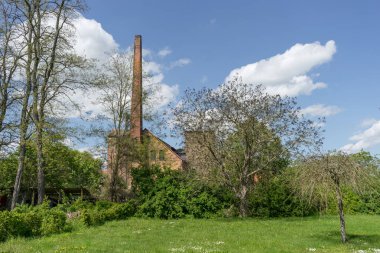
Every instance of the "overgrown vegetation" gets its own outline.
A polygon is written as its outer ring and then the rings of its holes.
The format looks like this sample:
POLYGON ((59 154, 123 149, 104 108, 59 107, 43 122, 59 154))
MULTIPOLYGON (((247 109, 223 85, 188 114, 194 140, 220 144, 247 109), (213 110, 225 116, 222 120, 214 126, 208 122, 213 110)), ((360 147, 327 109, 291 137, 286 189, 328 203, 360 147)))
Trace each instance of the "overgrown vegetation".
POLYGON ((136 211, 135 202, 121 203, 104 202, 100 201, 95 204, 79 200, 71 204, 67 202, 51 208, 46 200, 43 205, 34 206, 21 205, 10 211, 4 211, 0 212, 0 241, 4 241, 10 238, 23 237, 29 237, 44 236, 58 233, 71 231, 73 226, 78 223, 88 227, 93 226, 101 225, 108 221, 126 219, 134 215, 136 211))
POLYGON ((133 184, 134 191, 138 198, 140 203, 137 214, 140 216, 162 218, 166 219, 171 218, 182 218, 186 216, 191 216, 195 218, 209 218, 221 214, 222 210, 229 207, 232 201, 232 196, 221 187, 211 187, 196 181, 192 179, 190 174, 171 170, 169 168, 162 170, 156 166, 152 168, 140 168, 133 170, 134 186, 133 184))
POLYGON ((187 167, 180 171, 152 166, 149 157, 149 138, 131 137, 131 113, 131 97, 137 97, 138 121, 153 119, 159 111, 149 98, 156 92, 153 83, 142 89, 140 60, 134 67, 130 52, 116 52, 97 71, 94 62, 78 55, 73 48, 74 27, 72 23, 85 7, 84 1, 53 0, 49 1, 35 0, 16 1, 5 0, 0 2, 0 145, 0 197, 8 196, 8 211, 0 212, 0 241, 18 237, 39 237, 69 231, 77 224, 88 227, 101 225, 108 221, 127 219, 133 216, 146 218, 173 219, 187 218, 208 219, 223 217, 301 217, 319 214, 339 213, 342 242, 346 242, 345 214, 380 214, 380 189, 379 160, 368 153, 346 154, 335 152, 324 154, 319 151, 322 143, 321 119, 313 121, 303 115, 295 98, 268 93, 262 86, 243 82, 238 75, 215 89, 188 90, 169 113, 177 131, 184 136, 187 144, 187 167), (105 124, 101 124, 85 134, 97 132, 109 142, 108 175, 102 177, 101 168, 103 161, 93 158, 89 153, 76 151, 63 144, 69 134, 60 113, 66 109, 70 97, 77 89, 98 88, 99 102, 105 110, 105 115, 97 115, 96 120, 105 119, 105 124), (64 189, 81 189, 80 197, 65 195, 64 189), (57 199, 44 195, 49 187, 59 195, 57 199), (83 201, 83 190, 90 191, 92 202, 83 201), (133 74, 138 89, 132 94, 133 74), (142 103, 151 107, 142 114, 142 103))
MULTIPOLYGON (((62 137, 56 136, 55 138, 45 139, 44 143, 46 187, 58 190, 65 188, 85 188, 89 190, 93 193, 99 192, 104 177, 100 173, 102 161, 98 159, 94 159, 90 153, 78 151, 70 148, 62 143, 62 137)), ((23 190, 25 195, 32 188, 37 188, 37 173, 36 144, 30 140, 27 144, 26 149, 24 175, 19 185, 23 190)), ((5 157, 0 160, 0 193, 9 193, 9 190, 13 187, 16 174, 18 161, 18 152, 14 152, 5 157)))

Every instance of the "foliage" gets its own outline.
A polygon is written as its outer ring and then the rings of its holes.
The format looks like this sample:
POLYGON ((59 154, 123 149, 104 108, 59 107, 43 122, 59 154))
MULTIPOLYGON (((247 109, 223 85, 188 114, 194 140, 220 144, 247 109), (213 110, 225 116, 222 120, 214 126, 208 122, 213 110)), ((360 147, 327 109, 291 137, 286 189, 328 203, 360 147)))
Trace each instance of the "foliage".
MULTIPOLYGON (((62 143, 62 138, 58 136, 53 139, 46 139, 44 147, 45 157, 45 164, 46 186, 59 189, 66 188, 85 188, 93 192, 97 191, 101 185, 102 181, 102 176, 100 172, 102 163, 99 159, 92 158, 92 155, 86 152, 81 152, 70 148, 62 143)), ((21 187, 26 188, 36 187, 36 145, 32 142, 28 142, 25 163, 24 177, 22 178, 21 187)), ((18 153, 16 152, 0 160, 0 173, 5 176, 0 177, 0 189, 10 189, 14 184, 15 172, 17 168, 17 161, 18 153)))
POLYGON ((66 214, 58 208, 49 208, 46 201, 43 205, 37 207, 19 206, 12 211, 4 211, 0 212, 0 242, 12 237, 27 237, 53 234, 63 232, 69 228, 66 217, 66 214))
POLYGON ((278 217, 301 216, 307 216, 315 214, 318 210, 315 205, 311 205, 301 198, 300 198, 294 194, 289 184, 286 173, 282 173, 266 180, 261 180, 256 184, 255 189, 249 196, 249 204, 252 216, 267 217, 278 217))
POLYGON ((347 189, 360 193, 364 191, 371 191, 372 186, 375 185, 379 178, 379 171, 377 165, 372 163, 367 154, 361 154, 351 155, 341 152, 331 152, 324 154, 316 155, 308 157, 294 167, 295 171, 293 182, 295 188, 301 195, 310 199, 323 199, 327 202, 334 194, 341 225, 340 228, 342 241, 344 244, 347 240, 344 213, 344 195, 347 189))
POLYGON ((83 209, 81 212, 80 216, 80 220, 82 221, 84 225, 88 226, 92 226, 101 225, 105 223, 105 218, 104 213, 96 210, 90 209, 83 209))
POLYGON ((260 85, 249 84, 243 83, 242 79, 238 76, 223 84, 216 89, 187 90, 181 101, 181 105, 173 107, 173 113, 178 131, 185 135, 187 146, 190 142, 192 146, 187 155, 190 167, 195 170, 201 175, 201 179, 219 181, 234 192, 239 204, 239 212, 242 217, 249 215, 247 196, 253 189, 254 177, 258 178, 276 173, 283 168, 280 161, 287 161, 289 157, 309 152, 321 144, 320 128, 315 123, 303 117, 294 98, 271 95, 260 85))
POLYGON ((132 217, 136 212, 136 207, 134 202, 132 201, 129 202, 116 204, 114 204, 104 212, 105 218, 105 219, 109 221, 112 220, 118 220, 125 219, 129 217, 132 217))
POLYGON ((138 215, 150 217, 154 217, 166 219, 173 218, 181 218, 190 215, 196 218, 205 218, 214 216, 229 204, 231 197, 227 194, 219 189, 200 184, 192 180, 183 172, 174 171, 169 169, 160 170, 159 168, 136 168, 132 173, 134 178, 133 185, 134 192, 140 197, 141 204, 138 208, 138 215))
POLYGON ((50 209, 48 202, 44 202, 42 205, 34 206, 21 205, 10 211, 4 211, 0 212, 0 242, 13 237, 20 237, 43 236, 64 232, 72 229, 72 223, 79 222, 86 226, 95 226, 104 224, 107 221, 127 219, 135 214, 136 210, 136 203, 133 201, 122 203, 116 203, 100 201, 95 204, 90 202, 83 201, 79 199, 72 204, 64 203, 50 209), (75 213, 75 216, 70 217, 70 213, 75 213))

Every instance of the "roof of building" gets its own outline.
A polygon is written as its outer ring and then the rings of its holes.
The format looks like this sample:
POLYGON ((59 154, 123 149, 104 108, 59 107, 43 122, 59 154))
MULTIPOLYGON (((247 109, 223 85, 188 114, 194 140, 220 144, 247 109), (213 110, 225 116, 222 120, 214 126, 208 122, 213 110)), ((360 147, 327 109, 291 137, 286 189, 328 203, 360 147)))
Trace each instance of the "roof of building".
POLYGON ((183 149, 178 149, 178 150, 173 147, 155 135, 149 130, 145 128, 143 131, 143 134, 148 133, 159 141, 166 146, 174 153, 175 153, 177 157, 184 161, 185 159, 185 154, 183 149))

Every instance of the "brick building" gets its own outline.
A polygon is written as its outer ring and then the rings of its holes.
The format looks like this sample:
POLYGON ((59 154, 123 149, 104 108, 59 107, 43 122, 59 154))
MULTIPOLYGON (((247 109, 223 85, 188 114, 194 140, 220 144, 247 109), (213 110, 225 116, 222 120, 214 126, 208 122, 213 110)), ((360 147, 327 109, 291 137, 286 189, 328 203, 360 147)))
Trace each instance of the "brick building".
MULTIPOLYGON (((111 166, 116 158, 115 149, 117 138, 123 138, 127 144, 129 142, 137 144, 145 145, 146 160, 151 164, 155 164, 161 167, 169 167, 174 170, 182 170, 185 165, 185 157, 181 150, 177 150, 162 140, 147 129, 143 129, 143 123, 142 119, 143 115, 142 98, 142 43, 140 35, 136 35, 134 43, 133 81, 131 103, 131 114, 130 131, 127 133, 122 133, 116 134, 114 130, 108 137, 108 167, 105 174, 111 174, 112 169, 111 166)), ((134 161, 128 161, 128 150, 124 150, 119 156, 119 176, 127 182, 128 189, 131 185, 131 180, 130 169, 139 165, 139 164, 134 161)), ((136 147, 140 145, 128 145, 124 145, 126 149, 136 147)))

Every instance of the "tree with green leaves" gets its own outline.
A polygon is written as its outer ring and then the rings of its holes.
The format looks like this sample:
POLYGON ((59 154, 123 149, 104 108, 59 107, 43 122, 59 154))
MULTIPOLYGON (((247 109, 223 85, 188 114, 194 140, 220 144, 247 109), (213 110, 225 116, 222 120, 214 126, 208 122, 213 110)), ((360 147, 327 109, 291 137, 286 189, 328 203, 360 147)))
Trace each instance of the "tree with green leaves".
POLYGON ((340 223, 340 227, 341 239, 344 244, 347 241, 345 215, 344 217, 344 189, 347 188, 359 193, 373 186, 379 175, 378 167, 373 165, 366 157, 359 154, 352 155, 341 152, 328 152, 328 153, 310 156, 297 163, 294 167, 295 173, 293 179, 293 186, 301 196, 312 201, 316 199, 326 201, 333 194, 337 204, 340 223))
MULTIPOLYGON (((104 109, 103 115, 99 115, 101 119, 105 119, 105 123, 100 126, 100 132, 106 140, 108 145, 108 168, 110 172, 110 176, 108 186, 108 193, 110 201, 116 201, 119 199, 118 195, 128 187, 125 183, 130 180, 130 173, 129 169, 132 162, 137 162, 142 163, 146 149, 146 143, 138 143, 131 141, 129 133, 131 126, 131 105, 133 74, 133 52, 129 51, 117 52, 111 56, 106 63, 102 65, 102 68, 96 78, 95 83, 100 95, 100 102, 104 109)), ((142 94, 142 100, 144 108, 144 112, 143 116, 144 120, 151 121, 154 119, 154 115, 150 99, 157 88, 157 84, 151 82, 149 73, 143 71, 141 80, 145 83, 142 94)))
POLYGON ((249 214, 247 198, 248 193, 254 189, 255 181, 280 169, 289 157, 305 153, 306 150, 318 147, 321 142, 320 130, 315 123, 303 117, 296 103, 295 99, 266 93, 263 87, 244 83, 237 77, 215 89, 187 90, 177 106, 173 107, 174 122, 178 130, 185 135, 186 154, 189 160, 189 166, 205 175, 206 180, 217 181, 227 186, 235 195, 238 201, 240 216, 245 217, 249 214))
POLYGON ((53 116, 60 97, 64 96, 78 84, 78 78, 82 70, 87 67, 86 61, 74 53, 72 36, 74 27, 72 21, 84 7, 82 0, 25 0, 23 1, 9 1, 9 6, 14 6, 19 15, 19 24, 22 28, 19 36, 21 44, 25 45, 25 55, 20 66, 22 75, 24 79, 24 91, 20 122, 19 163, 14 188, 12 203, 12 209, 17 201, 24 164, 28 132, 36 132, 35 139, 37 145, 38 189, 38 203, 42 203, 45 190, 45 165, 43 149, 43 140, 49 117, 53 116))
MULTIPOLYGON (((62 143, 62 137, 57 136, 48 138, 44 138, 44 147, 46 175, 46 187, 55 189, 76 188, 86 189, 93 193, 98 193, 103 182, 103 176, 101 173, 102 160, 96 159, 88 152, 82 152, 70 148, 62 143)), ((37 188, 37 147, 32 135, 32 139, 27 142, 24 173, 20 186, 25 192, 32 188, 37 188)), ((2 176, 0 179, 0 191, 8 191, 14 184, 18 158, 18 152, 15 152, 0 160, 0 172, 2 176)))

